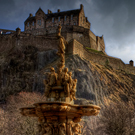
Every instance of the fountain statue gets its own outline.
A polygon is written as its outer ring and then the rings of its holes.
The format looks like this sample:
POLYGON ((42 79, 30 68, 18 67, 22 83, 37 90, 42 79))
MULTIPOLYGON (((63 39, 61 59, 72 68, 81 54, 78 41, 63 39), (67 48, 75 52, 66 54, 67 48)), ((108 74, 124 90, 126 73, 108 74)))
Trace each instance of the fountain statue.
POLYGON ((60 60, 57 66, 57 70, 55 72, 55 70, 52 66, 46 80, 43 80, 45 87, 45 93, 46 100, 45 102, 35 103, 33 107, 20 108, 21 112, 22 115, 26 116, 37 117, 39 121, 39 131, 41 135, 81 135, 81 130, 82 126, 77 122, 80 122, 82 116, 90 116, 94 115, 94 116, 98 115, 100 111, 100 107, 95 105, 89 104, 91 105, 80 105, 74 104, 74 100, 76 100, 76 94, 77 88, 76 90, 77 83, 77 79, 72 79, 72 72, 68 72, 68 68, 66 67, 65 66, 65 46, 66 42, 64 38, 64 37, 61 36, 61 25, 59 25, 58 28, 58 33, 57 35, 59 43, 57 55, 59 55, 60 59, 60 60))

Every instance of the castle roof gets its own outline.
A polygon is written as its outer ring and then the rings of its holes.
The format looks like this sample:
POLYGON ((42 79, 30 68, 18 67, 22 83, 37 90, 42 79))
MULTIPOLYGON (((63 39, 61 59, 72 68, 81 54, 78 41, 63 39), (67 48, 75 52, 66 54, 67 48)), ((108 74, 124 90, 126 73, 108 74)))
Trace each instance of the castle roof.
MULTIPOLYGON (((78 15, 80 13, 80 9, 72 10, 60 12, 53 13, 45 14, 41 8, 40 7, 36 13, 40 10, 47 16, 47 19, 54 17, 59 17, 59 16, 63 17, 66 16, 70 16, 71 14, 76 15, 78 15)), ((34 21, 35 21, 35 16, 30 17, 30 16, 25 20, 24 24, 25 23, 28 21, 31 21, 29 22, 34 21)))
POLYGON ((39 8, 36 13, 36 14, 40 11, 44 14, 45 14, 43 10, 39 7, 39 8))
POLYGON ((31 17, 28 17, 25 21, 24 23, 28 22, 26 21, 32 22, 30 21, 35 21, 35 19, 36 21, 35 16, 31 17))
POLYGON ((73 14, 74 15, 78 15, 80 13, 80 9, 75 9, 77 10, 72 10, 60 12, 55 13, 47 14, 47 20, 48 18, 57 17, 59 16, 64 17, 66 14, 67 16, 73 14))

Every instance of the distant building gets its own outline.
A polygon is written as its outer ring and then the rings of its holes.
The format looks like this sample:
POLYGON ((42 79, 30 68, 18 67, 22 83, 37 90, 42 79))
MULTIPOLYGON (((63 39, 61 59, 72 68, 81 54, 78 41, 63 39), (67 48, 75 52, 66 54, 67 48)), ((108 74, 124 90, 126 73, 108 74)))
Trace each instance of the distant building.
POLYGON ((28 18, 25 20, 24 25, 24 31, 25 33, 29 33, 33 35, 45 35, 57 33, 57 28, 60 23, 62 26, 62 31, 63 35, 67 41, 70 41, 71 39, 75 39, 85 46, 98 51, 103 51, 101 52, 105 53, 105 46, 103 36, 100 37, 95 35, 90 29, 90 23, 84 13, 83 5, 81 4, 79 9, 74 10, 64 11, 61 12, 59 8, 56 13, 51 13, 53 12, 48 9, 48 13, 46 14, 40 7, 38 10, 35 14, 35 16, 34 16, 30 13, 28 18))
POLYGON ((58 26, 58 24, 65 25, 72 25, 81 26, 85 28, 90 29, 90 23, 87 19, 84 14, 83 6, 81 3, 80 8, 81 9, 72 10, 68 11, 64 11, 60 12, 60 8, 56 13, 51 13, 53 12, 48 9, 48 13, 46 15, 44 12, 41 8, 39 8, 34 17, 31 13, 24 23, 25 25, 25 31, 28 30, 34 30, 40 28, 40 29, 42 28, 46 28, 56 26, 58 26))

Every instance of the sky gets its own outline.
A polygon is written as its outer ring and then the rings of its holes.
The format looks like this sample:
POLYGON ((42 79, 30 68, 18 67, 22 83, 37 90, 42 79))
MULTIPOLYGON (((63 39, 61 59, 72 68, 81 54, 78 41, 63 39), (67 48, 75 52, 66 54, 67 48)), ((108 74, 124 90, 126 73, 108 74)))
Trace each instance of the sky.
POLYGON ((85 13, 85 16, 89 18, 88 19, 91 24, 91 28, 90 28, 94 33, 97 36, 101 36, 103 35, 105 43, 106 48, 105 50, 108 55, 111 56, 119 58, 126 64, 128 64, 130 60, 131 60, 135 61, 135 7, 135 0, 0 0, 0 29, 7 29, 14 30, 18 27, 20 27, 23 32, 24 28, 24 22, 27 18, 29 15, 29 13, 35 14, 39 7, 46 13, 49 8, 52 12, 57 12, 57 9, 61 9, 59 10, 64 11, 75 9, 79 9, 80 8, 80 4, 83 4, 85 13))

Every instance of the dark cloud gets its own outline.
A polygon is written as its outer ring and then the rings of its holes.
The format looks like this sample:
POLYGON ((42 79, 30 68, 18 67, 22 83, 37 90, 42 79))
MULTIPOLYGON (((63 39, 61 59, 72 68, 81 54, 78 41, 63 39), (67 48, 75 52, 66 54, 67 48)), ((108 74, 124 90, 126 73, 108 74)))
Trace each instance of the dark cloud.
POLYGON ((135 19, 134 15, 135 11, 134 5, 135 7, 135 1, 133 0, 0 0, 0 28, 9 29, 15 29, 16 27, 20 27, 23 31, 24 27, 24 23, 25 19, 29 16, 29 13, 35 14, 39 7, 41 7, 46 14, 48 9, 52 10, 52 12, 57 12, 57 9, 60 9, 62 11, 81 8, 80 7, 81 2, 84 6, 85 15, 89 18, 88 19, 91 23, 91 29, 95 34, 100 36, 104 35, 105 42, 106 46, 106 50, 107 54, 114 56, 119 57, 125 62, 127 62, 131 59, 135 60, 135 54, 133 53, 133 49, 135 49, 135 19))

